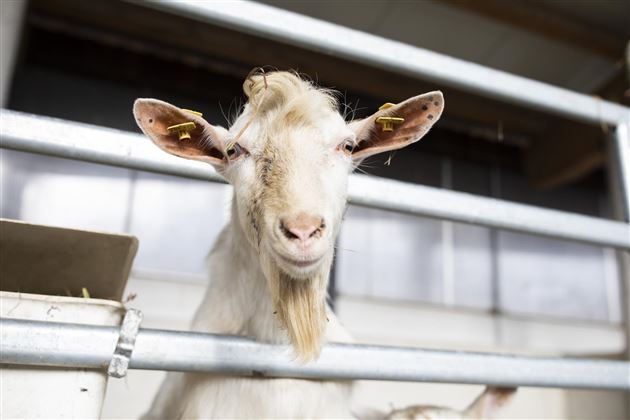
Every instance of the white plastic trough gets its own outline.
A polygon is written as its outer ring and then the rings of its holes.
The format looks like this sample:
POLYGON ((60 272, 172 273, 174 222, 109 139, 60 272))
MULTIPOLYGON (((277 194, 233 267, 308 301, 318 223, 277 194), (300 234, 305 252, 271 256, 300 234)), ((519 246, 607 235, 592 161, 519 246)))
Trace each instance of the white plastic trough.
MULTIPOLYGON (((0 371, 0 392, 2 399, 0 417, 5 419, 14 418, 99 418, 105 396, 107 381, 105 370, 73 369, 3 365, 0 371)), ((123 307, 119 302, 105 300, 17 293, 13 292, 0 292, 0 316, 6 318, 73 323, 112 326, 119 325, 122 319, 123 307)))
MULTIPOLYGON (((125 235, 118 235, 29 224, 16 221, 0 220, 0 318, 109 326, 120 326, 125 310, 120 302, 137 246, 137 238, 125 235), (90 298, 83 297, 83 287, 89 292, 90 298)), ((108 377, 106 371, 107 366, 97 369, 22 366, 3 364, 0 368, 0 419, 60 418, 91 419, 99 418, 105 396, 108 377)))

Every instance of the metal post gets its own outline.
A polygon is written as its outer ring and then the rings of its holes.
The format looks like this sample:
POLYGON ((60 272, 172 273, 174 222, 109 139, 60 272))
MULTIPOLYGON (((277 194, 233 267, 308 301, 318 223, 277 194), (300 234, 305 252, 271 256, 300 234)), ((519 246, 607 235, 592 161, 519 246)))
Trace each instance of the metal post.
MULTIPOLYGON (((550 387, 620 390, 630 390, 630 363, 623 361, 553 358, 518 357, 506 355, 425 350, 407 348, 346 344, 331 344, 324 347, 319 360, 303 364, 295 361, 288 346, 278 346, 260 343, 241 337, 188 332, 141 329, 137 337, 129 366, 133 369, 203 372, 262 377, 290 377, 323 380, 359 380, 417 381, 515 386, 550 387)), ((3 318, 0 325, 0 363, 90 368, 104 368, 110 363, 117 341, 119 328, 10 319, 3 318)))
MULTIPOLYGON (((628 117, 628 123, 617 126, 609 139, 609 175, 610 189, 615 217, 620 220, 630 222, 630 111, 628 117)), ((626 349, 626 359, 630 360, 630 251, 617 250, 617 256, 620 278, 622 317, 625 327, 626 349)), ((630 397, 626 406, 626 413, 630 416, 630 397)), ((630 372, 628 381, 630 382, 630 372)))
POLYGON ((3 108, 7 106, 13 74, 19 46, 27 0, 5 0, 0 2, 0 84, 0 107, 3 108))

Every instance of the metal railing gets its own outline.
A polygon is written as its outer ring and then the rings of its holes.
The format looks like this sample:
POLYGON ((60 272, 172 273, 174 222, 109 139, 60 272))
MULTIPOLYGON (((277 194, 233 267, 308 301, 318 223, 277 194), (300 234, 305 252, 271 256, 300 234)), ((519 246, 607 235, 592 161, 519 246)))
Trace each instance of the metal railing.
MULTIPOLYGON (((620 222, 514 203, 506 201, 424 186, 360 175, 352 175, 349 186, 349 201, 354 204, 443 219, 584 242, 630 250, 630 225, 620 222)), ((202 180, 224 182, 221 176, 209 165, 168 155, 159 150, 143 135, 5 110, 0 115, 1 147, 17 150, 105 164, 202 180)))
MULTIPOLYGON (((616 390, 630 390, 630 363, 619 361, 517 357, 506 355, 426 350, 408 348, 347 344, 332 344, 325 346, 318 360, 306 364, 294 362, 290 347, 264 344, 240 337, 188 332, 141 329, 136 340, 129 367, 133 369, 203 372, 262 377, 289 377, 338 380, 378 380, 448 382, 510 386, 585 388, 616 390)), ((0 363, 91 368, 101 368, 109 364, 118 338, 119 328, 87 325, 3 319, 0 331, 1 347, 0 363)))
MULTIPOLYGON (((333 344, 325 347, 319 360, 308 365, 291 362, 287 348, 257 343, 242 338, 193 333, 140 329, 130 368, 214 372, 230 374, 328 379, 368 379, 473 383, 512 386, 536 386, 630 390, 630 363, 623 361, 518 357, 386 347, 333 344)), ((595 124, 603 123, 614 125, 613 156, 619 167, 620 194, 626 217, 630 214, 630 110, 622 106, 414 47, 257 3, 243 1, 223 2, 173 1, 163 0, 138 4, 344 58, 390 71, 454 86, 473 93, 595 124)), ((353 175, 349 187, 349 202, 366 206, 613 247, 626 251, 630 249, 630 224, 546 209, 433 188, 353 175)), ((203 180, 223 181, 209 165, 175 158, 160 152, 140 135, 10 111, 2 109, 0 147, 203 180)), ((2 363, 11 363, 96 368, 106 366, 111 359, 118 335, 118 328, 2 319, 0 350, 2 363)))
POLYGON ((628 121, 628 108, 590 96, 529 79, 406 44, 252 1, 239 0, 222 2, 187 0, 174 0, 144 1, 128 0, 140 5, 157 9, 182 16, 292 45, 396 73, 459 88, 465 91, 586 122, 617 125, 628 121))

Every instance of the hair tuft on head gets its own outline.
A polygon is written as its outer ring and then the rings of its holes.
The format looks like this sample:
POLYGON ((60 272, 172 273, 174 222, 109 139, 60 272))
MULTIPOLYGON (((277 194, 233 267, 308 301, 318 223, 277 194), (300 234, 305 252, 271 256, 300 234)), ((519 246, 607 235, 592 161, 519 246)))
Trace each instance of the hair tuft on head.
POLYGON ((291 112, 295 114, 297 109, 302 111, 298 113, 307 114, 316 108, 337 109, 337 100, 331 91, 316 86, 310 81, 306 80, 294 71, 265 71, 263 67, 252 70, 243 83, 243 90, 248 99, 248 102, 258 115, 273 110, 281 110, 285 108, 291 108, 291 112))

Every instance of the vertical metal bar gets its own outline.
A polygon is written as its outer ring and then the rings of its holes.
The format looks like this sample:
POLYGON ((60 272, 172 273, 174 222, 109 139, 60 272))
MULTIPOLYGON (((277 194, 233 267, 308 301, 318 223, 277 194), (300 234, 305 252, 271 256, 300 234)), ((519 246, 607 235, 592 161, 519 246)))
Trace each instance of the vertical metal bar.
MULTIPOLYGON (((441 238, 442 244, 441 248, 442 254, 442 301, 445 306, 453 306, 455 303, 455 286, 454 269, 455 262, 454 249, 455 245, 454 240, 454 226, 453 222, 446 220, 441 220, 441 238)), ((443 189, 451 190, 453 186, 452 177, 452 161, 448 158, 441 158, 441 185, 443 189)))
POLYGON ((617 126, 612 137, 611 153, 612 152, 611 163, 616 179, 616 197, 617 217, 625 221, 630 221, 630 111, 628 114, 628 122, 617 126))
MULTIPOLYGON (((501 289, 499 263, 499 230, 490 227, 489 232, 490 238, 491 270, 491 308, 494 344, 497 346, 503 345, 503 333, 501 320, 500 316, 502 312, 501 295, 501 289)), ((490 174, 490 193, 492 198, 500 199, 502 194, 501 187, 502 178, 501 177, 501 168, 496 164, 492 166, 490 174)))
POLYGON ((20 0, 16 1, 0 1, 0 100, 0 108, 6 107, 9 97, 11 83, 13 76, 15 64, 17 58, 25 12, 27 4, 27 0, 20 0))
POLYGON ((138 181, 138 170, 129 170, 129 188, 126 200, 126 207, 125 211, 123 231, 127 233, 131 233, 131 231, 133 220, 133 211, 134 207, 138 181))
MULTIPOLYGON (((626 222, 630 222, 630 112, 627 123, 618 125, 609 138, 609 172, 610 192, 612 197, 614 216, 626 222)), ((626 359, 630 360, 630 251, 617 250, 617 258, 620 276, 620 282, 622 317, 625 327, 626 349, 626 359)), ((630 418, 630 398, 627 398, 626 415, 630 418)))
POLYGON ((441 236, 442 244, 441 248, 442 254, 442 287, 443 291, 442 296, 443 297, 442 301, 447 307, 455 305, 455 295, 456 291, 455 276, 455 254, 454 249, 455 245, 454 230, 454 222, 443 220, 441 223, 441 236))

